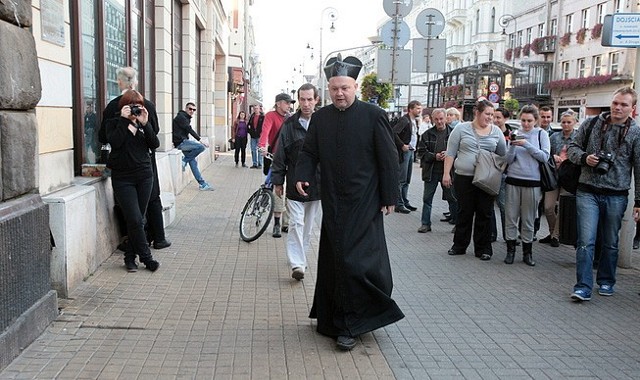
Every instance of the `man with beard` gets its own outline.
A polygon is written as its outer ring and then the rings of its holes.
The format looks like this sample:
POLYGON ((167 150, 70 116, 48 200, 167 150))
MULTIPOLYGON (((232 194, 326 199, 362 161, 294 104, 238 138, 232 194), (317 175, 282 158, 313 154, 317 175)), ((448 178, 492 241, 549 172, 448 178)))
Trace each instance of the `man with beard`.
POLYGON ((336 338, 338 349, 349 350, 355 347, 358 336, 403 319, 404 315, 391 296, 393 285, 392 276, 384 231, 383 216, 394 211, 398 194, 398 156, 391 128, 384 110, 375 105, 356 100, 355 95, 358 86, 356 80, 362 64, 357 58, 348 57, 343 61, 339 55, 328 61, 325 71, 329 84, 329 93, 333 104, 314 112, 296 168, 296 187, 301 196, 308 196, 319 164, 321 175, 321 197, 323 213, 316 288, 310 318, 317 318, 317 332, 336 338))

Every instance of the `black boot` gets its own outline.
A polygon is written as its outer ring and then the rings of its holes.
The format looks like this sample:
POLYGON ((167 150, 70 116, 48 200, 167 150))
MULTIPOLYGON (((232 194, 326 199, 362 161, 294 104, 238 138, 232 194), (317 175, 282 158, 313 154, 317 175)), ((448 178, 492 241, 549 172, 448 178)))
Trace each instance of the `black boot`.
POLYGON ((137 272, 138 268, 135 259, 136 258, 135 254, 131 254, 130 252, 125 252, 125 254, 124 263, 127 271, 130 272, 137 272))
POLYGON ((507 252, 506 257, 504 261, 505 264, 513 264, 516 250, 516 241, 514 240, 507 240, 506 242, 507 248, 507 252))
POLYGON ((535 263, 532 258, 532 243, 524 243, 523 241, 523 261, 529 266, 535 266, 535 263))
POLYGON ((160 264, 159 262, 153 259, 153 257, 150 252, 149 248, 147 246, 147 251, 144 255, 140 255, 140 261, 144 264, 145 264, 146 268, 151 271, 154 272, 159 268, 160 264))

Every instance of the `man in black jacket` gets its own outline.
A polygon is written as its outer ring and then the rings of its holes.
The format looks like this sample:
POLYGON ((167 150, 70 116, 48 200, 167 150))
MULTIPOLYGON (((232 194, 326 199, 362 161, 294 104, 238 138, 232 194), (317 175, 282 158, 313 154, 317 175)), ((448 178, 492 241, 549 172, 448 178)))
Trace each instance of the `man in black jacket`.
POLYGON ((426 131, 422 136, 418 149, 418 155, 420 159, 420 165, 422 169, 422 179, 424 182, 423 205, 421 221, 421 226, 418 230, 419 233, 425 233, 431 231, 431 214, 433 197, 439 183, 443 192, 443 197, 449 204, 450 215, 454 223, 457 212, 457 203, 452 191, 452 187, 446 187, 442 185, 442 180, 444 172, 444 160, 448 139, 452 129, 445 121, 446 117, 446 111, 443 107, 432 110, 432 121, 434 126, 426 131))
MULTIPOLYGON (((154 180, 151 195, 148 203, 146 215, 146 226, 147 240, 156 249, 162 249, 170 246, 171 242, 167 240, 165 234, 157 166, 155 156, 155 150, 150 150, 154 180)), ((120 95, 109 102, 102 114, 101 125, 98 134, 98 138, 101 144, 107 144, 106 129, 107 120, 119 117, 120 109, 117 105, 123 95, 120 95)), ((119 88, 123 93, 128 90, 135 90, 137 83, 137 73, 135 69, 131 67, 122 67, 116 70, 117 80, 119 88)), ((145 98, 144 105, 148 112, 148 119, 156 135, 159 133, 159 123, 155 105, 154 103, 145 98)), ((126 226, 119 205, 115 204, 114 211, 119 222, 120 226, 120 232, 126 236, 126 226)), ((126 242, 118 246, 119 249, 126 250, 127 246, 126 242)))
POLYGON ((303 145, 309 123, 318 99, 317 89, 307 82, 298 89, 298 96, 299 110, 285 121, 280 131, 276 145, 275 154, 271 169, 272 182, 275 186, 275 193, 282 197, 284 183, 286 178, 286 194, 289 213, 289 220, 287 240, 287 254, 292 270, 292 278, 299 281, 303 279, 307 267, 306 252, 309 248, 311 231, 317 214, 320 208, 320 192, 317 180, 311 187, 306 197, 299 194, 295 187, 295 170, 299 152, 303 145))
POLYGON ((394 134, 399 156, 399 190, 398 201, 394 211, 407 214, 411 211, 417 211, 416 207, 410 205, 407 195, 411 177, 412 175, 413 157, 417 144, 417 135, 418 125, 422 111, 422 106, 419 101, 415 100, 408 103, 408 113, 402 116, 399 120, 393 127, 394 134))
POLYGON ((262 105, 257 104, 253 106, 253 112, 249 119, 248 124, 248 132, 251 138, 250 143, 252 159, 252 165, 250 168, 254 169, 257 168, 262 168, 263 159, 262 155, 258 151, 258 145, 262 129, 262 125, 264 121, 264 115, 262 111, 262 105))
POLYGON ((189 102, 185 106, 185 110, 180 110, 173 121, 172 128, 172 140, 174 145, 177 149, 181 150, 184 155, 182 162, 182 171, 186 171, 186 166, 189 165, 196 181, 199 183, 199 189, 205 191, 212 191, 215 189, 204 180, 199 170, 196 158, 200 153, 204 152, 205 148, 209 146, 205 141, 201 141, 201 138, 197 132, 193 130, 190 124, 192 116, 196 111, 195 103, 189 102), (189 135, 193 136, 197 141, 190 140, 189 135))

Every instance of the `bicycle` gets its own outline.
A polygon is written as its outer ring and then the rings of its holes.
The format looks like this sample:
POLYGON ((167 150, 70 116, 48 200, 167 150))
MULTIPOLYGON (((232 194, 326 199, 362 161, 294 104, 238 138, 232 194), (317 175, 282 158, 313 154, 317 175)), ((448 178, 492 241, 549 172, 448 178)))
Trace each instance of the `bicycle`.
MULTIPOLYGON (((271 182, 271 170, 269 170, 263 184, 250 197, 242 209, 239 227, 240 236, 244 242, 251 242, 256 240, 263 234, 270 222, 274 211, 275 198, 273 192, 273 186, 271 182)), ((272 155, 268 154, 265 158, 272 159, 272 155)))

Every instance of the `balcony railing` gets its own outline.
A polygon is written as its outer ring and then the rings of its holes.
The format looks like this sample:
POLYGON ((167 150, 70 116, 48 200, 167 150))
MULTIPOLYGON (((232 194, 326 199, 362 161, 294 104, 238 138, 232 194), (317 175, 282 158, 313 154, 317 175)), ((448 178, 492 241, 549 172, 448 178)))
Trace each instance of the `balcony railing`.
POLYGON ((556 49, 556 36, 544 36, 546 37, 541 37, 534 39, 531 43, 530 48, 533 52, 537 54, 554 53, 556 49))
POLYGON ((527 83, 518 85, 512 89, 512 96, 519 98, 530 98, 538 96, 549 96, 551 92, 546 88, 545 83, 527 83))

